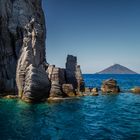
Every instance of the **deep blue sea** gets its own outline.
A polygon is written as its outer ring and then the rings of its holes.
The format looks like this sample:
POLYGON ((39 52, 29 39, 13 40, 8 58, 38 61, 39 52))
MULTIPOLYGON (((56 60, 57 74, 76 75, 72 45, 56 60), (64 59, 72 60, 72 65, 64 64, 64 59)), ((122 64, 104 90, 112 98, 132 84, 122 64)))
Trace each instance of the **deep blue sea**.
POLYGON ((126 91, 135 86, 140 86, 140 75, 84 75, 86 86, 93 87, 100 87, 103 80, 110 78, 114 78, 118 81, 119 87, 123 90, 127 92, 118 94, 110 95, 88 96, 63 101, 56 103, 51 103, 29 104, 25 103, 19 100, 7 99, 0 99, 0 140, 140 140, 140 94, 133 94, 126 91))

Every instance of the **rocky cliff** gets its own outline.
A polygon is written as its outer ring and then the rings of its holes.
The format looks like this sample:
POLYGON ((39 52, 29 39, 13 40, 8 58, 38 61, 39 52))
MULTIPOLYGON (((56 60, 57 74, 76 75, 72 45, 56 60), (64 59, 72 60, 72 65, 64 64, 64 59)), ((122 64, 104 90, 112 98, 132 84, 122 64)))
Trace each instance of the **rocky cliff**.
POLYGON ((82 75, 81 69, 79 65, 77 65, 77 57, 72 55, 68 55, 67 57, 66 64, 66 68, 62 69, 62 68, 55 67, 55 65, 50 65, 47 70, 47 73, 49 73, 49 78, 51 82, 50 98, 51 97, 63 97, 76 96, 79 92, 84 91, 84 81, 82 75))
POLYGON ((0 0, 0 68, 0 91, 3 92, 9 91, 10 92, 16 91, 16 80, 17 82, 17 86, 19 93, 22 98, 27 97, 31 99, 36 98, 36 95, 40 99, 45 96, 48 96, 48 93, 50 86, 47 74, 45 71, 46 67, 45 50, 45 44, 46 32, 44 16, 43 11, 41 5, 41 0, 28 0, 30 1, 22 0, 0 0), (45 91, 39 95, 35 93, 38 91, 45 91), (17 75, 16 73, 17 70, 17 75))
POLYGON ((80 65, 77 64, 77 57, 75 56, 69 55, 67 56, 66 67, 66 82, 72 84, 73 88, 77 91, 79 92, 84 90, 84 81, 83 79, 81 70, 80 65))
POLYGON ((0 95, 9 94, 18 94, 20 98, 26 101, 41 101, 49 97, 64 97, 72 95, 68 93, 74 91, 72 92, 80 91, 83 84, 82 74, 80 68, 77 64, 77 58, 68 54, 66 68, 67 69, 57 68, 54 66, 49 66, 46 61, 45 51, 45 47, 46 31, 44 14, 42 8, 41 0, 0 0, 0 95))

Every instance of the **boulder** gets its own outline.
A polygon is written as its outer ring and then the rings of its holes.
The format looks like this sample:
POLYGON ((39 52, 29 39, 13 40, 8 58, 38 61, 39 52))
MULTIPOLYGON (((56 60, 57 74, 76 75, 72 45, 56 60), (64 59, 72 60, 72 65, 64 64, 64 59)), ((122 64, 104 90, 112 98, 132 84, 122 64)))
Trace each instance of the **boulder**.
POLYGON ((134 87, 136 88, 132 88, 130 91, 133 93, 140 93, 140 87, 134 87))
POLYGON ((72 97, 77 95, 74 93, 74 89, 72 84, 63 84, 62 87, 64 93, 69 97, 72 97))
POLYGON ((91 93, 90 96, 98 96, 100 94, 96 92, 93 93, 91 93))
POLYGON ((91 89, 91 92, 94 93, 98 93, 99 89, 98 91, 98 88, 95 88, 91 89))
POLYGON ((18 95, 8 95, 3 97, 6 99, 18 99, 18 95))
POLYGON ((91 89, 87 87, 85 87, 85 92, 91 92, 91 89))
POLYGON ((118 85, 117 86, 117 81, 113 79, 108 79, 110 80, 105 80, 102 85, 101 90, 103 93, 119 93, 120 91, 120 89, 118 85))

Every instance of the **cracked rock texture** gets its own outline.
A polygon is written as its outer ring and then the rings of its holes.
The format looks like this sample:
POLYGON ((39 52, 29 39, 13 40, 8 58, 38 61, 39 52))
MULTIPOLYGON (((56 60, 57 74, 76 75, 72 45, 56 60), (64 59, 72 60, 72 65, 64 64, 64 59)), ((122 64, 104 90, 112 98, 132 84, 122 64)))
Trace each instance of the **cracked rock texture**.
POLYGON ((84 86, 85 88, 84 81, 82 75, 81 69, 79 64, 78 66, 77 63, 77 57, 72 55, 68 55, 67 57, 66 66, 66 83, 71 84, 72 84, 72 85, 74 89, 74 91, 79 91, 77 92, 84 91, 84 86))
POLYGON ((62 86, 65 82, 66 84, 65 77, 65 69, 60 68, 53 66, 55 65, 50 65, 48 68, 49 77, 51 82, 51 84, 50 97, 66 97, 66 95, 62 90, 62 86))
POLYGON ((46 70, 45 48, 45 44, 46 32, 44 16, 41 4, 41 0, 0 0, 0 92, 16 92, 18 88, 18 90, 20 97, 26 100, 41 100, 48 96, 49 96, 50 84, 46 70), (17 89, 16 86, 16 80, 17 82, 17 89))
POLYGON ((46 61, 45 51, 45 47, 46 31, 44 14, 42 8, 41 4, 41 0, 0 0, 0 95, 9 94, 11 93, 18 94, 20 98, 26 101, 41 101, 49 97, 65 97, 69 95, 69 92, 74 94, 75 96, 77 91, 80 92, 84 86, 84 82, 82 76, 80 66, 77 65, 77 57, 70 55, 68 55, 66 65, 66 69, 58 68, 52 65, 52 66, 48 65, 46 61))
POLYGON ((117 86, 117 81, 113 79, 109 79, 104 81, 103 80, 102 88, 101 86, 101 91, 104 93, 119 93, 120 91, 120 89, 118 85, 117 86))
POLYGON ((77 65, 77 57, 76 57, 72 55, 68 55, 67 57, 66 68, 64 69, 56 67, 54 66, 56 65, 49 65, 48 69, 47 70, 48 75, 49 73, 49 78, 51 82, 50 98, 51 97, 65 97, 76 96, 77 94, 78 93, 82 91, 83 92, 85 87, 84 82, 82 75, 81 69, 79 65, 77 65))

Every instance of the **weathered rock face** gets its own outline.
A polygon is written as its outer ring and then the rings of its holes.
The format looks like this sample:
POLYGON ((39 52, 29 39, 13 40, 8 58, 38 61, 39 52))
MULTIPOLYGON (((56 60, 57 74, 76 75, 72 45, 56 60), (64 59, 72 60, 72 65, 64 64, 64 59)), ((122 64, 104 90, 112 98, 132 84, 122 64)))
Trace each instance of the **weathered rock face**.
POLYGON ((94 93, 98 93, 99 89, 98 88, 94 88, 90 90, 92 91, 90 92, 94 93))
POLYGON ((118 85, 117 86, 117 81, 113 79, 109 79, 109 80, 104 81, 102 85, 101 90, 103 93, 119 93, 120 91, 120 89, 118 85))
POLYGON ((85 92, 91 92, 91 89, 87 87, 85 88, 85 92))
POLYGON ((2 89, 0 89, 4 91, 9 90, 15 90, 16 85, 15 78, 16 76, 17 85, 20 96, 24 99, 35 100, 42 100, 43 98, 48 96, 50 87, 50 83, 48 79, 48 76, 45 70, 45 62, 46 64, 45 55, 45 42, 46 32, 44 16, 41 6, 41 0, 32 0, 28 1, 22 0, 0 0, 0 31, 1 29, 0 36, 0 66, 2 67, 0 70, 0 80, 3 85, 2 89), (15 73, 17 69, 17 74, 15 73), (18 65, 17 63, 18 60, 18 65))
POLYGON ((140 93, 140 87, 136 87, 130 90, 132 93, 140 93))
POLYGON ((50 95, 50 97, 55 97, 60 96, 64 97, 66 95, 62 88, 64 84, 71 84, 73 88, 74 92, 80 91, 84 88, 84 84, 81 71, 80 66, 77 66, 77 58, 68 54, 67 58, 66 69, 56 68, 53 66, 48 68, 48 64, 46 63, 45 54, 45 44, 46 32, 44 16, 43 11, 41 7, 41 0, 0 0, 0 93, 7 92, 5 91, 14 93, 18 91, 19 96, 24 100, 31 101, 39 101, 44 99, 50 95))
POLYGON ((77 88, 77 92, 81 92, 80 91, 84 92, 85 90, 85 84, 83 79, 81 70, 80 65, 77 65, 76 68, 76 74, 77 88))
MULTIPOLYGON (((2 84, 0 87, 0 91, 1 93, 5 91, 15 91, 15 87, 16 83, 15 81, 16 69, 16 65, 18 54, 18 49, 16 49, 16 45, 17 47, 18 45, 15 40, 17 40, 21 38, 16 36, 18 32, 20 37, 20 34, 18 29, 14 32, 10 26, 11 22, 12 24, 12 20, 13 14, 12 16, 13 4, 10 0, 0 0, 0 83, 2 84)), ((15 24, 17 24, 16 22, 15 24)), ((20 44, 20 41, 19 42, 20 44)))
POLYGON ((66 69, 58 68, 54 66, 56 65, 49 65, 48 69, 47 70, 48 75, 49 73, 49 78, 51 82, 51 89, 49 98, 50 97, 69 97, 79 95, 77 94, 81 92, 79 91, 84 91, 84 82, 82 77, 82 73, 79 65, 77 65, 77 58, 71 55, 69 55, 67 56, 66 69))
POLYGON ((65 77, 65 70, 60 68, 55 67, 54 65, 50 65, 48 68, 47 72, 49 73, 49 78, 51 82, 51 86, 50 95, 49 97, 64 97, 68 96, 62 91, 62 86, 65 82, 66 84, 65 77))
POLYGON ((75 96, 74 90, 72 84, 63 84, 62 87, 63 92, 69 97, 71 97, 75 96))
POLYGON ((44 45, 45 39, 45 35, 44 28, 42 25, 42 20, 44 19, 35 19, 33 18, 25 27, 23 34, 23 42, 22 49, 21 49, 17 67, 16 78, 18 90, 20 97, 25 100, 35 101, 39 101, 44 99, 49 96, 50 86, 50 82, 48 78, 48 76, 45 70, 45 66, 44 66, 46 61, 45 60, 45 43, 44 45))
POLYGON ((82 73, 79 65, 77 65, 77 57, 70 55, 67 56, 66 69, 66 81, 68 84, 72 84, 72 85, 74 89, 75 90, 79 92, 80 91, 84 91, 84 82, 82 77, 82 73))
POLYGON ((67 56, 66 67, 66 79, 67 83, 72 84, 74 89, 78 88, 77 87, 76 71, 77 63, 77 58, 75 56, 69 55, 67 56))

